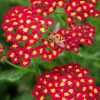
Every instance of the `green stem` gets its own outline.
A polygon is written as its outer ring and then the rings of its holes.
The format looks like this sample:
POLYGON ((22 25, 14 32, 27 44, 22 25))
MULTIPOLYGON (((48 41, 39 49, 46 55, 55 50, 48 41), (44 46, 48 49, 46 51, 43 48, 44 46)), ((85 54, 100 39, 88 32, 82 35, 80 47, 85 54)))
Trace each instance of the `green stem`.
POLYGON ((25 68, 21 66, 16 65, 7 60, 5 62, 10 65, 18 69, 28 72, 34 73, 34 71, 29 69, 30 68, 25 68))
POLYGON ((62 25, 64 27, 65 27, 65 23, 62 18, 58 15, 54 13, 55 16, 62 25))
POLYGON ((92 55, 87 55, 79 53, 78 52, 78 56, 86 59, 95 60, 100 61, 100 59, 92 55))
POLYGON ((66 13, 61 13, 57 12, 52 14, 65 14, 66 16, 66 13))
POLYGON ((34 61, 34 68, 36 73, 36 77, 39 77, 41 74, 41 72, 39 68, 37 58, 35 58, 34 61))
POLYGON ((75 61, 74 57, 75 58, 73 55, 73 52, 70 52, 69 51, 72 62, 76 62, 75 61))

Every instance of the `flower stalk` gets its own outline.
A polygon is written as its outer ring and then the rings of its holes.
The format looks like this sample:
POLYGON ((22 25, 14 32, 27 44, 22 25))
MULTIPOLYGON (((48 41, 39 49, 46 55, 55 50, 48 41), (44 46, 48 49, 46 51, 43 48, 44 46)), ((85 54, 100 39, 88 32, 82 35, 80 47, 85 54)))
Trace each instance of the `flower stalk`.
POLYGON ((35 71, 31 70, 28 68, 27 68, 20 66, 14 64, 7 60, 4 62, 12 66, 13 67, 23 71, 25 71, 29 73, 35 73, 35 71))

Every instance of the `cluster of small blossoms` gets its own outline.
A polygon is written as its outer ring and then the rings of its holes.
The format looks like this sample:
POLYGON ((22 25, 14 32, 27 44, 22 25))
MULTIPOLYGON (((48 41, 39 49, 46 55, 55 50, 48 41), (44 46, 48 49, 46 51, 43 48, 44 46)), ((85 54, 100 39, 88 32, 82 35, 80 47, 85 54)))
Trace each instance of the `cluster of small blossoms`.
POLYGON ((4 52, 4 48, 2 44, 0 44, 0 54, 1 56, 4 52))
POLYGON ((52 70, 52 72, 47 72, 43 75, 41 76, 37 79, 37 83, 32 93, 33 95, 36 99, 37 100, 99 100, 100 92, 100 88, 98 87, 94 84, 95 80, 94 78, 88 76, 87 74, 89 73, 88 69, 85 68, 81 69, 80 70, 81 65, 79 64, 75 64, 71 63, 63 66, 58 67, 54 67, 52 70))
POLYGON ((4 62, 6 58, 4 55, 4 48, 2 44, 0 44, 0 62, 4 62))
POLYGON ((66 3, 65 0, 31 0, 31 2, 33 9, 34 13, 36 13, 40 14, 44 16, 48 16, 46 15, 53 13, 56 9, 58 7, 64 7, 66 3))
POLYGON ((100 11, 98 10, 96 10, 96 3, 100 0, 69 0, 69 3, 66 5, 65 10, 66 14, 68 15, 67 22, 73 22, 75 20, 81 21, 85 19, 86 18, 88 18, 92 16, 95 17, 99 17, 100 15, 100 11))
POLYGON ((43 52, 42 51, 41 55, 43 59, 44 60, 51 61, 59 56, 59 54, 61 54, 64 50, 69 51, 75 51, 73 52, 78 53, 78 48, 79 50, 80 45, 85 45, 89 46, 93 44, 93 40, 92 40, 95 35, 96 31, 95 32, 95 28, 90 25, 86 23, 82 25, 77 25, 75 23, 71 24, 69 26, 70 29, 69 30, 65 29, 61 29, 55 34, 54 32, 53 37, 57 36, 56 37, 53 41, 49 41, 46 39, 41 42, 43 42, 43 46, 39 47, 42 48, 43 52), (61 45, 58 44, 62 43, 61 44, 61 45), (59 43, 56 43, 57 42, 59 43))
MULTIPOLYGON (((10 50, 9 50, 7 55, 11 60, 13 63, 18 64, 20 63, 23 66, 29 66, 31 62, 31 58, 41 56, 43 60, 51 61, 59 56, 64 50, 69 51, 71 50, 77 53, 80 46, 85 44, 89 46, 92 44, 93 44, 93 40, 92 40, 95 35, 95 28, 88 24, 78 25, 77 25, 71 20, 67 20, 69 22, 69 29, 60 29, 56 34, 52 33, 50 33, 49 35, 48 29, 52 26, 54 25, 54 20, 50 18, 46 17, 43 17, 55 11, 56 7, 65 7, 65 11, 67 6, 70 8, 75 10, 74 7, 76 8, 79 6, 83 7, 82 8, 79 13, 83 13, 85 11, 89 11, 85 9, 85 5, 88 3, 89 4, 93 4, 93 7, 91 8, 94 12, 95 6, 97 1, 93 0, 90 0, 89 2, 82 0, 79 1, 79 2, 76 0, 72 0, 67 2, 63 0, 31 0, 32 5, 34 5, 30 8, 26 7, 20 7, 18 6, 9 11, 9 13, 5 15, 4 20, 2 27, 5 31, 6 42, 10 42, 11 43, 10 50), (47 38, 51 36, 51 34, 53 34, 53 36, 50 41, 49 39, 47 38), (46 38, 45 40, 43 36, 47 33, 46 38), (41 45, 37 46, 38 42, 41 42, 41 45), (77 4, 80 3, 81 5, 77 4)), ((68 13, 67 11, 65 12, 70 16, 69 19, 76 16, 74 16, 69 15, 71 14, 73 10, 70 10, 68 13)), ((99 13, 97 14, 98 11, 95 10, 96 16, 100 14, 99 13)), ((87 4, 86 8, 88 6, 87 4)))
POLYGON ((47 16, 49 14, 54 13, 57 7, 61 7, 65 9, 66 14, 68 15, 67 22, 71 22, 75 20, 81 21, 85 19, 85 18, 89 18, 91 16, 96 17, 100 16, 100 11, 98 10, 96 10, 96 2, 97 4, 98 0, 67 0, 69 1, 63 0, 31 0, 31 2, 33 9, 34 13, 36 13, 40 14, 44 16, 47 16))
POLYGON ((33 13, 30 8, 26 7, 19 7, 19 6, 14 8, 9 11, 9 14, 5 15, 4 19, 4 23, 3 23, 2 27, 5 31, 6 42, 10 42, 13 44, 10 47, 10 49, 7 55, 11 58, 12 62, 17 64, 19 63, 23 66, 28 66, 30 63, 31 57, 32 59, 35 55, 36 57, 36 51, 34 49, 35 46, 44 33, 48 30, 48 28, 54 24, 54 20, 53 20, 49 18, 45 18, 39 15, 33 14, 33 13))
MULTIPOLYGON (((6 42, 10 42, 13 44, 10 46, 10 50, 9 50, 7 55, 11 60, 12 62, 16 64, 20 63, 22 66, 26 66, 30 65, 31 61, 31 58, 42 56, 43 61, 44 60, 51 61, 59 56, 64 50, 69 51, 71 50, 77 53, 80 46, 81 45, 87 44, 88 46, 94 43, 93 42, 92 38, 95 36, 95 28, 88 24, 86 24, 79 26, 74 23, 69 24, 69 30, 65 29, 61 29, 55 34, 51 33, 53 34, 53 37, 58 36, 52 41, 48 41, 48 39, 43 39, 41 38, 44 33, 52 26, 54 25, 54 20, 53 20, 49 18, 45 18, 39 15, 33 14, 33 13, 30 8, 26 7, 16 7, 8 12, 10 13, 6 15, 4 19, 4 23, 3 23, 2 27, 5 31, 6 42), (35 47, 35 46, 39 40, 41 43, 41 45, 37 47, 35 47), (59 42, 61 42, 64 46, 64 47, 59 46, 59 42), (58 40, 58 44, 56 43, 58 40)), ((51 34, 49 36, 49 33, 47 37, 49 37, 51 34)))

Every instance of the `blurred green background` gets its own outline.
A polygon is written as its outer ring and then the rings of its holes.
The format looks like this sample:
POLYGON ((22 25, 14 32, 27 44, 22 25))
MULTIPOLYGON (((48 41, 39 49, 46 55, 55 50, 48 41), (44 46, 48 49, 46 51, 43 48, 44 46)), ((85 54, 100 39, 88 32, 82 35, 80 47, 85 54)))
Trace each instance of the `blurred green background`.
MULTIPOLYGON (((69 53, 64 52, 63 54, 59 56, 59 58, 50 63, 46 62, 47 61, 42 61, 41 58, 38 58, 38 63, 37 67, 39 67, 41 71, 40 73, 45 73, 43 72, 48 71, 53 67, 59 65, 63 65, 71 62, 78 63, 80 63, 83 67, 87 67, 89 68, 91 72, 90 71, 90 76, 94 77, 96 79, 96 83, 99 87, 100 85, 100 17, 99 19, 89 18, 88 22, 96 28, 97 33, 95 38, 94 39, 95 42, 93 46, 88 47, 84 46, 80 49, 80 51, 77 55, 72 52, 67 52, 69 53)), ((19 68, 15 68, 5 63, 0 63, 0 100, 36 100, 32 97, 31 92, 36 82, 36 75, 34 75, 31 71, 27 72, 24 70, 19 68)), ((0 0, 0 26, 2 25, 3 21, 3 16, 7 13, 9 9, 18 5, 23 6, 28 5, 26 6, 30 6, 29 0, 0 0)), ((4 43, 5 39, 3 36, 4 32, 1 28, 0 31, 0 43, 3 43, 7 52, 7 48, 8 44, 4 43)), ((97 9, 99 9, 100 11, 100 3, 97 4, 97 9)), ((29 69, 34 70, 35 73, 34 66, 33 68, 29 68, 29 69)), ((63 16, 58 16, 61 17, 63 16)), ((34 65, 34 62, 33 63, 34 65)))

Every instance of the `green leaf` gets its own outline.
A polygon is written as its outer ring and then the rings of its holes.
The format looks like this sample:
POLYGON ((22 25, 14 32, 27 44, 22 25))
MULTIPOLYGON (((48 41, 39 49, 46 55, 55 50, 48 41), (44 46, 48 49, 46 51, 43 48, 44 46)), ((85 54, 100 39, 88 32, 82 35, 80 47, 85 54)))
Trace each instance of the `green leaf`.
POLYGON ((94 66, 100 69, 100 62, 94 62, 94 64, 93 62, 94 66))
POLYGON ((0 71, 0 81, 5 81, 14 82, 20 80, 27 72, 26 71, 14 70, 7 70, 5 71, 0 71))
POLYGON ((5 2, 11 4, 16 4, 23 5, 26 6, 24 5, 29 6, 30 4, 30 0, 1 0, 1 2, 5 2))
POLYGON ((35 98, 31 96, 33 95, 30 93, 26 93, 28 92, 24 93, 16 97, 14 100, 35 100, 35 98))

